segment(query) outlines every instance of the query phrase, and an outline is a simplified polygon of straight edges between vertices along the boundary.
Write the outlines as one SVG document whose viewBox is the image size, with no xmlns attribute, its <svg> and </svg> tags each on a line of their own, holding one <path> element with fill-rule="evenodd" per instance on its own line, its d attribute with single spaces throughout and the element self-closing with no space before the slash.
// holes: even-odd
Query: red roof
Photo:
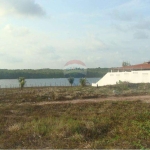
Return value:
<svg viewBox="0 0 150 150">
<path fill-rule="evenodd" d="M 135 65 L 127 66 L 115 68 L 115 69 L 122 70 L 146 70 L 150 69 L 150 63 L 142 63 L 144 64 L 139 64 Z"/>
</svg>

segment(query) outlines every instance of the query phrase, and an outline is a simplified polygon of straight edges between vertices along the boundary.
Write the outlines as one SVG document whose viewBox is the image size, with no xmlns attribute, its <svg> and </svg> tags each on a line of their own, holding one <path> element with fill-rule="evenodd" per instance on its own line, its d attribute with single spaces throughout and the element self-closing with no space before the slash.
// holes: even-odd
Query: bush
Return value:
<svg viewBox="0 0 150 150">
<path fill-rule="evenodd" d="M 73 81 L 74 83 L 74 78 L 73 77 L 69 77 L 71 78 L 68 78 L 68 80 L 72 87 Z"/>
<path fill-rule="evenodd" d="M 81 86 L 86 86 L 86 79 L 85 78 L 81 78 L 80 81 Z"/>
<path fill-rule="evenodd" d="M 22 90 L 26 82 L 24 77 L 19 77 L 19 79 L 18 79 L 21 89 Z"/>
<path fill-rule="evenodd" d="M 128 90 L 128 88 L 129 82 L 123 81 L 118 80 L 120 81 L 116 83 L 116 86 L 118 90 Z"/>
</svg>

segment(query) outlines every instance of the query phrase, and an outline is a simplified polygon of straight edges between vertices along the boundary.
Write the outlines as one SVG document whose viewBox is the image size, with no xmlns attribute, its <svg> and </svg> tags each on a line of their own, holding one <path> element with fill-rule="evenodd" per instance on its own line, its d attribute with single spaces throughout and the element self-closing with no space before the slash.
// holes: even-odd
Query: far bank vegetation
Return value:
<svg viewBox="0 0 150 150">
<path fill-rule="evenodd" d="M 65 78 L 64 73 L 62 69 L 39 69 L 35 70 L 31 69 L 24 69 L 20 70 L 22 69 L 12 70 L 4 69 L 0 69 L 0 79 L 18 79 L 18 78 L 23 76 L 24 77 L 27 79 L 32 78 Z M 104 76 L 107 72 L 111 70 L 110 68 L 89 68 L 87 69 L 87 73 L 86 77 L 88 78 L 97 77 L 99 78 Z M 74 74 L 71 75 L 74 77 Z"/>
</svg>

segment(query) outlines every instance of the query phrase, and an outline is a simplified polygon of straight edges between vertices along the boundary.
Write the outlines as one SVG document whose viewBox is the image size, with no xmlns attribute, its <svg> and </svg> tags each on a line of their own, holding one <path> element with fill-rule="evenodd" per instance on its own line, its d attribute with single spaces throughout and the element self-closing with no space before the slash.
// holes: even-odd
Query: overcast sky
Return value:
<svg viewBox="0 0 150 150">
<path fill-rule="evenodd" d="M 75 59 L 83 61 L 88 68 L 95 67 L 114 67 L 121 66 L 122 61 L 129 61 L 131 64 L 142 63 L 150 60 L 150 0 L 0 0 L 0 68 L 15 69 L 22 69 L 55 68 L 63 68 L 66 62 L 70 60 Z"/>
</svg>

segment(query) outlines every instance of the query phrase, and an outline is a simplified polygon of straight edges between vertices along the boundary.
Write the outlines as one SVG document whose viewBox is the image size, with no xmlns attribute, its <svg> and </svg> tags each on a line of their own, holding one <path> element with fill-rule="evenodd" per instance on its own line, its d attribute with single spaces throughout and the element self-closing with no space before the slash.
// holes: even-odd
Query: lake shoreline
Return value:
<svg viewBox="0 0 150 150">
<path fill-rule="evenodd" d="M 51 86 L 49 87 L 58 86 L 70 86 L 68 79 L 69 78 L 44 78 L 42 79 L 25 79 L 26 82 L 25 87 L 38 87 L 49 86 L 47 87 Z M 19 84 L 18 79 L 0 79 L 0 87 L 3 88 L 15 88 L 19 87 Z M 95 83 L 98 81 L 99 81 L 100 78 L 86 78 L 87 80 L 90 84 Z M 80 85 L 79 80 L 81 79 L 79 78 L 74 78 L 74 81 L 73 86 L 77 86 Z"/>
</svg>

